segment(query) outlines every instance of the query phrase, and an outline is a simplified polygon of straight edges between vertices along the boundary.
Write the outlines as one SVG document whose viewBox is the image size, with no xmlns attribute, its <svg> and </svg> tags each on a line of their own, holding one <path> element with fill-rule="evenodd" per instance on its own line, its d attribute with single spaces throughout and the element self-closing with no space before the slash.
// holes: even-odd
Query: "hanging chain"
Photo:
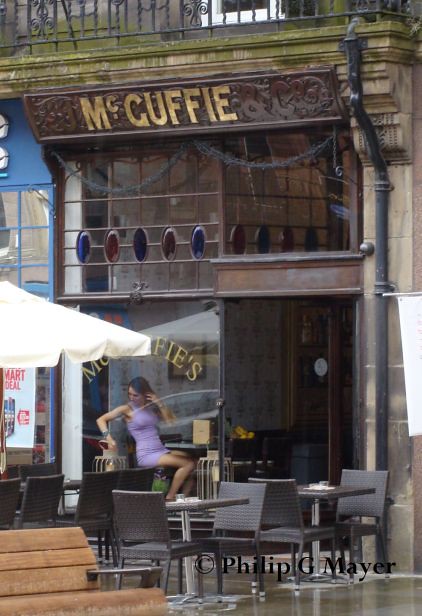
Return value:
<svg viewBox="0 0 422 616">
<path fill-rule="evenodd" d="M 206 155 L 219 160 L 228 166 L 240 166 L 248 168 L 265 170 L 272 169 L 283 169 L 288 168 L 293 165 L 308 159 L 312 159 L 322 153 L 334 137 L 330 136 L 322 142 L 313 146 L 305 152 L 282 162 L 260 163 L 237 158 L 229 154 L 225 153 L 210 145 L 196 140 L 192 142 L 198 151 Z"/>
<path fill-rule="evenodd" d="M 318 157 L 333 141 L 333 165 L 336 160 L 336 137 L 334 131 L 333 134 L 320 143 L 314 145 L 303 153 L 281 162 L 254 162 L 239 158 L 224 152 L 204 142 L 196 140 L 184 142 L 171 158 L 154 173 L 139 184 L 117 188 L 101 185 L 85 177 L 77 175 L 80 171 L 74 169 L 55 151 L 50 152 L 67 173 L 69 177 L 76 176 L 83 185 L 92 191 L 119 196 L 139 194 L 165 176 L 168 172 L 182 157 L 189 148 L 193 147 L 200 153 L 220 161 L 228 166 L 240 166 L 245 168 L 266 170 L 275 169 L 286 169 L 301 162 Z M 338 177 L 342 176 L 343 168 L 335 166 L 335 172 Z"/>
<path fill-rule="evenodd" d="M 61 156 L 57 152 L 53 151 L 51 153 L 57 160 L 62 168 L 68 173 L 69 177 L 73 176 L 78 177 L 82 184 L 93 192 L 99 192 L 119 196 L 132 195 L 140 193 L 166 175 L 171 168 L 180 160 L 189 146 L 189 142 L 183 143 L 174 155 L 152 175 L 139 184 L 116 188 L 101 185 L 83 176 L 77 176 L 80 170 L 75 170 L 63 160 Z"/>
</svg>

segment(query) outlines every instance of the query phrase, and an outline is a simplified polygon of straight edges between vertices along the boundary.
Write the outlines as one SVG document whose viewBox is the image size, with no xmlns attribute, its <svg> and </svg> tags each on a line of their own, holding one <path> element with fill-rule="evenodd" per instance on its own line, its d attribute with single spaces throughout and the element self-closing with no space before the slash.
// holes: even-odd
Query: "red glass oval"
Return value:
<svg viewBox="0 0 422 616">
<path fill-rule="evenodd" d="M 285 226 L 280 235 L 280 246 L 281 252 L 293 252 L 295 247 L 295 241 L 293 229 L 289 226 Z"/>
<path fill-rule="evenodd" d="M 120 253 L 120 240 L 119 233 L 115 230 L 109 230 L 106 235 L 104 243 L 104 250 L 106 258 L 110 263 L 115 263 L 118 261 Z"/>
<path fill-rule="evenodd" d="M 246 236 L 244 226 L 239 224 L 234 227 L 231 234 L 231 240 L 233 251 L 233 253 L 238 255 L 246 253 Z"/>
<path fill-rule="evenodd" d="M 177 242 L 176 241 L 176 235 L 175 231 L 172 227 L 168 227 L 163 231 L 161 244 L 164 257 L 168 260 L 174 260 L 176 253 Z"/>
</svg>

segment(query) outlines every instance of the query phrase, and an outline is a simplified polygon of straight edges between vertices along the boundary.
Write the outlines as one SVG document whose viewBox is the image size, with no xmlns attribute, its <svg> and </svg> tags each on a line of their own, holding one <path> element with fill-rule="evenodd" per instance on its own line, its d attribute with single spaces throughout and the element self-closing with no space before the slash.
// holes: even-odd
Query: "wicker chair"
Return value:
<svg viewBox="0 0 422 616">
<path fill-rule="evenodd" d="M 302 559 L 305 545 L 325 539 L 331 539 L 331 557 L 333 564 L 335 560 L 336 534 L 334 526 L 328 527 L 318 526 L 308 527 L 304 526 L 301 506 L 295 479 L 284 480 L 280 479 L 249 479 L 251 484 L 266 483 L 267 489 L 262 524 L 270 529 L 261 531 L 261 542 L 288 543 L 291 548 L 292 571 L 295 577 L 295 590 L 300 590 L 300 572 L 296 564 Z M 332 573 L 333 580 L 337 579 L 335 568 Z M 296 544 L 298 547 L 296 560 Z"/>
<path fill-rule="evenodd" d="M 40 464 L 25 464 L 19 465 L 19 476 L 22 482 L 26 481 L 27 477 L 32 476 L 36 477 L 41 476 L 46 476 L 53 475 L 57 474 L 56 465 L 53 463 L 42 463 Z"/>
<path fill-rule="evenodd" d="M 25 483 L 25 487 L 20 512 L 17 519 L 17 527 L 20 528 L 27 524 L 39 526 L 55 526 L 58 515 L 58 509 L 63 490 L 64 474 L 39 477 L 28 477 Z"/>
<path fill-rule="evenodd" d="M 134 491 L 151 491 L 155 468 L 133 468 L 131 469 L 124 469 L 119 471 L 117 486 L 117 490 Z"/>
<path fill-rule="evenodd" d="M 359 556 L 362 561 L 361 548 L 361 537 L 374 535 L 378 538 L 382 553 L 383 562 L 387 562 L 387 552 L 382 523 L 384 518 L 388 480 L 388 471 L 371 471 L 342 469 L 341 486 L 350 486 L 371 487 L 375 488 L 375 493 L 371 494 L 339 499 L 337 508 L 336 521 L 336 533 L 341 542 L 342 558 L 344 549 L 344 538 L 349 537 L 350 562 L 355 560 L 355 540 L 359 537 Z M 362 522 L 361 517 L 374 518 L 369 522 Z M 353 581 L 353 572 L 350 572 L 351 581 Z"/>
<path fill-rule="evenodd" d="M 63 516 L 58 522 L 58 525 L 63 526 L 69 525 L 82 527 L 86 535 L 93 533 L 97 535 L 98 547 L 98 555 L 101 560 L 102 557 L 102 539 L 103 533 L 105 538 L 105 554 L 107 561 L 109 557 L 109 547 L 111 544 L 112 551 L 113 563 L 116 567 L 118 561 L 113 521 L 113 507 L 112 490 L 116 488 L 119 477 L 119 471 L 111 471 L 102 473 L 88 472 L 83 473 L 82 481 L 75 513 L 72 517 Z"/>
<path fill-rule="evenodd" d="M 20 479 L 0 480 L 0 529 L 5 530 L 10 529 L 13 525 L 19 501 L 20 491 Z"/>
<path fill-rule="evenodd" d="M 217 589 L 218 596 L 223 594 L 222 558 L 226 555 L 248 555 L 253 553 L 256 557 L 260 596 L 264 596 L 264 579 L 260 567 L 260 532 L 265 494 L 265 484 L 257 484 L 234 482 L 221 482 L 218 495 L 219 498 L 249 498 L 249 504 L 216 509 L 212 536 L 201 539 L 202 548 L 204 553 L 212 552 L 216 555 Z M 250 533 L 251 537 L 244 537 L 245 533 Z"/>
<path fill-rule="evenodd" d="M 162 561 L 166 561 L 164 568 L 164 590 L 167 591 L 171 560 L 176 559 L 180 561 L 182 558 L 202 554 L 201 545 L 196 542 L 171 540 L 164 498 L 164 494 L 157 492 L 136 492 L 115 490 L 113 494 L 114 506 L 114 516 L 119 547 L 119 567 L 123 568 L 126 560 L 147 560 L 158 564 Z M 199 589 L 202 597 L 202 577 L 198 575 Z M 121 576 L 120 575 L 119 588 L 121 584 Z"/>
</svg>

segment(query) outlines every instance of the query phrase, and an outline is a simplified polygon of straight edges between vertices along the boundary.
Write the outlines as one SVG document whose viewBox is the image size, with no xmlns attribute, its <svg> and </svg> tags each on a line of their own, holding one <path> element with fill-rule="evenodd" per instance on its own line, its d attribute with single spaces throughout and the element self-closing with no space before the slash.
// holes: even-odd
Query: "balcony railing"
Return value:
<svg viewBox="0 0 422 616">
<path fill-rule="evenodd" d="M 283 30 L 295 21 L 313 27 L 336 22 L 340 18 L 361 14 L 367 20 L 378 20 L 389 16 L 395 18 L 408 18 L 414 14 L 414 6 L 418 4 L 417 0 L 188 0 L 26 0 L 0 0 L 0 49 L 4 54 L 29 53 L 57 50 L 86 49 L 103 45 L 134 44 L 141 40 L 160 41 L 188 38 L 199 38 L 248 33 Z"/>
</svg>

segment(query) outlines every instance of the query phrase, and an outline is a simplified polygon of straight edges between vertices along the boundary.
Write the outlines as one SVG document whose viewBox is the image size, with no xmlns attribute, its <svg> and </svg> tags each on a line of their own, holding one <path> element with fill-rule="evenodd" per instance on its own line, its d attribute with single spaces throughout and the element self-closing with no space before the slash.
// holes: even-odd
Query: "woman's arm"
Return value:
<svg viewBox="0 0 422 616">
<path fill-rule="evenodd" d="M 176 417 L 173 411 L 163 403 L 160 399 L 155 393 L 151 392 L 152 393 L 146 394 L 146 398 L 149 403 L 156 405 L 159 411 L 161 417 L 166 423 L 170 423 L 174 421 Z"/>
<path fill-rule="evenodd" d="M 108 429 L 108 422 L 119 417 L 123 416 L 129 417 L 131 410 L 128 405 L 121 405 L 97 418 L 96 422 L 101 433 L 103 437 L 107 441 L 109 449 L 113 450 L 117 450 L 117 445 L 115 441 L 112 437 Z"/>
</svg>

